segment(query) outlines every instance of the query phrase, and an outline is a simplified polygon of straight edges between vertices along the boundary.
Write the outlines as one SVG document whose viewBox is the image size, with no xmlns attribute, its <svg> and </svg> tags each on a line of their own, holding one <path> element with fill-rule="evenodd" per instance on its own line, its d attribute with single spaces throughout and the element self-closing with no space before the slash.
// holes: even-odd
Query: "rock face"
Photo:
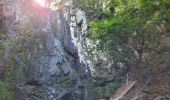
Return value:
<svg viewBox="0 0 170 100">
<path fill-rule="evenodd" d="M 14 2 L 16 1 L 14 0 L 1 0 L 0 3 L 0 23 L 1 29 L 3 26 L 3 30 L 4 28 L 8 28 L 12 26 L 11 25 L 13 21 L 15 18 L 15 10 L 16 6 Z"/>
<path fill-rule="evenodd" d="M 49 8 L 45 8 L 41 7 L 33 0 L 23 0 L 22 2 L 19 0 L 0 0 L 0 24 L 1 28 L 5 30 L 1 36 L 0 32 L 0 99 L 5 100 L 7 99 L 12 100 L 15 96 L 15 100 L 96 100 L 103 99 L 110 96 L 113 91 L 116 89 L 111 87 L 117 87 L 118 83 L 112 82 L 115 77 L 112 61 L 107 58 L 108 54 L 95 52 L 93 53 L 101 56 L 92 56 L 90 59 L 87 52 L 84 52 L 84 48 L 89 47 L 92 45 L 89 40 L 86 39 L 87 24 L 86 13 L 80 9 L 73 9 L 68 5 L 72 5 L 70 0 L 66 0 L 60 5 L 56 11 L 54 11 Z M 6 90 L 4 94 L 5 95 L 1 95 L 1 90 Z M 118 81 L 122 81 L 121 78 L 117 78 Z M 8 98 L 11 96 L 12 99 Z M 97 59 L 101 58 L 102 60 Z"/>
<path fill-rule="evenodd" d="M 1 37 L 0 35 L 0 40 L 4 40 L 5 36 L 6 37 L 3 33 L 3 32 L 8 30 L 9 31 L 10 31 L 11 25 L 12 25 L 15 18 L 15 13 L 14 9 L 15 9 L 14 1 L 12 0 L 0 0 L 0 33 Z M 3 69 L 5 63 L 8 56 L 9 50 L 9 46 L 6 45 L 4 48 L 0 48 L 5 50 L 2 51 L 3 56 L 2 54 L 1 56 L 0 61 L 0 73 L 2 73 L 2 69 Z"/>
<path fill-rule="evenodd" d="M 78 58 L 77 50 L 72 41 L 71 35 L 69 29 L 68 24 L 63 16 L 63 11 L 60 7 L 57 11 L 53 11 L 47 8 L 43 8 L 36 5 L 34 1 L 30 0 L 31 1 L 25 1 L 21 5 L 16 2 L 11 3 L 13 4 L 17 4 L 17 9 L 14 9 L 16 19 L 13 19 L 15 26 L 12 23 L 9 27 L 7 22 L 2 25 L 11 30 L 6 33 L 7 38 L 10 42 L 9 50 L 7 50 L 9 55 L 6 60 L 3 64 L 2 70 L 6 71 L 7 66 L 13 69 L 10 72 L 11 77 L 14 81 L 13 82 L 15 88 L 15 99 L 18 100 L 74 100 L 78 99 L 83 100 L 90 100 L 87 95 L 86 85 L 80 80 L 85 77 L 81 77 L 85 72 L 81 72 L 82 75 L 77 74 L 79 73 L 75 66 L 79 63 Z M 1 13 L 1 18 L 5 16 L 5 18 L 9 18 L 9 14 L 13 14 L 11 8 L 12 6 L 2 7 L 1 2 L 1 6 L 0 10 L 6 11 Z M 5 73 L 2 73 L 3 79 L 7 79 L 8 78 Z M 4 10 L 7 9 L 8 11 Z"/>
<path fill-rule="evenodd" d="M 69 24 L 71 36 L 72 42 L 75 48 L 77 48 L 77 52 L 79 59 L 78 65 L 79 67 L 78 69 L 82 72 L 86 72 L 85 75 L 85 76 L 89 75 L 94 78 L 97 84 L 104 84 L 108 82 L 113 80 L 115 76 L 115 68 L 113 60 L 110 60 L 109 57 L 110 55 L 106 52 L 102 52 L 95 50 L 97 43 L 96 44 L 92 43 L 92 41 L 86 37 L 88 28 L 88 24 L 86 16 L 86 12 L 79 8 L 71 8 L 67 7 L 67 4 L 74 6 L 74 1 L 73 3 L 67 2 L 65 2 L 65 12 L 64 16 Z M 88 51 L 89 49 L 89 53 Z"/>
</svg>

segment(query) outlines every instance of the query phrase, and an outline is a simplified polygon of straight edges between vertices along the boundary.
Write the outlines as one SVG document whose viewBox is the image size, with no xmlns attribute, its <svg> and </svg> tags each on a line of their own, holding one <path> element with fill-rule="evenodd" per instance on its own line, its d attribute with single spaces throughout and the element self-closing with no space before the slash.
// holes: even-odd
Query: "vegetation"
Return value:
<svg viewBox="0 0 170 100">
<path fill-rule="evenodd" d="M 10 86 L 12 85 L 8 82 L 0 81 L 0 100 L 12 100 L 13 98 L 14 94 L 13 90 L 14 92 L 14 88 Z"/>
<path fill-rule="evenodd" d="M 31 27 L 33 27 L 33 25 L 30 25 L 29 27 L 28 23 L 24 23 L 20 28 L 19 32 L 11 32 L 12 36 L 15 36 L 15 38 L 12 38 L 8 37 L 4 38 L 2 37 L 2 40 L 0 40 L 0 55 L 4 53 L 4 50 L 5 46 L 7 46 L 10 48 L 9 52 L 5 51 L 6 52 L 8 53 L 8 59 L 6 59 L 6 64 L 1 74 L 0 85 L 0 100 L 13 100 L 16 84 L 18 84 L 24 81 L 26 76 L 25 77 L 27 69 L 30 64 L 30 60 L 34 59 L 36 58 L 38 53 L 37 53 L 40 48 L 41 42 L 40 44 L 38 38 L 37 40 L 37 35 L 32 31 Z M 27 92 L 31 92 L 36 87 L 29 85 L 25 87 L 25 88 Z M 31 50 L 31 59 L 28 59 L 28 54 Z"/>
<path fill-rule="evenodd" d="M 36 86 L 32 85 L 27 85 L 23 88 L 28 92 L 31 93 L 35 90 Z"/>
<path fill-rule="evenodd" d="M 96 49 L 104 51 L 107 51 L 111 56 L 114 61 L 120 60 L 124 60 L 124 58 L 129 58 L 130 60 L 130 56 L 134 56 L 134 50 L 138 51 L 138 53 L 142 53 L 142 52 L 147 40 L 150 40 L 151 32 L 150 27 L 156 24 L 159 24 L 162 20 L 168 21 L 170 17 L 169 18 L 170 14 L 169 15 L 170 10 L 169 8 L 170 4 L 169 0 L 116 0 L 104 0 L 104 2 L 103 2 L 106 6 L 107 7 L 103 7 L 98 5 L 101 4 L 101 0 L 97 1 L 93 0 L 89 0 L 83 1 L 84 0 L 79 0 L 79 3 L 83 5 L 81 9 L 88 9 L 87 12 L 91 10 L 93 10 L 93 12 L 97 12 L 99 11 L 101 12 L 94 15 L 94 13 L 90 15 L 89 15 L 91 19 L 90 20 L 90 28 L 87 36 L 91 39 L 96 43 L 96 41 L 99 41 Z"/>
<path fill-rule="evenodd" d="M 121 85 L 126 79 L 126 75 L 129 69 L 129 65 L 133 67 L 131 62 L 137 64 L 141 61 L 143 52 L 147 50 L 154 50 L 149 45 L 149 43 L 154 42 L 159 45 L 155 40 L 153 35 L 154 31 L 152 27 L 158 26 L 158 30 L 163 33 L 169 29 L 163 24 L 170 23 L 170 0 L 74 0 L 74 5 L 84 10 L 87 14 L 88 19 L 89 23 L 89 29 L 86 35 L 92 42 L 94 45 L 86 50 L 91 57 L 93 62 L 95 57 L 99 60 L 94 65 L 95 70 L 98 74 L 98 79 L 93 77 L 95 81 L 94 83 L 90 80 L 85 80 L 86 85 L 87 83 L 88 92 L 96 95 L 100 99 L 114 93 Z M 26 79 L 29 72 L 35 73 L 32 70 L 30 71 L 30 67 L 34 67 L 32 60 L 36 59 L 39 52 L 41 52 L 40 49 L 45 49 L 45 43 L 43 46 L 41 39 L 36 35 L 35 30 L 41 27 L 40 23 L 28 20 L 23 18 L 23 21 L 17 30 L 17 32 L 9 33 L 7 38 L 0 37 L 0 57 L 4 52 L 4 47 L 9 44 L 10 50 L 7 61 L 6 60 L 6 65 L 3 69 L 3 75 L 1 80 L 0 78 L 0 100 L 12 100 L 14 95 L 14 88 L 16 83 L 24 82 Z M 56 79 L 56 84 L 60 84 L 61 87 L 68 89 L 72 84 L 68 76 L 62 74 Z M 37 87 L 33 85 L 27 85 L 23 88 L 28 92 L 32 92 Z M 114 70 L 112 71 L 105 68 L 104 70 L 105 65 L 113 63 Z M 157 53 L 161 53 L 170 49 L 168 48 L 163 48 Z M 0 36 L 5 36 L 4 32 L 0 28 Z M 109 75 L 115 77 L 111 77 L 109 81 L 106 79 Z M 50 30 L 55 33 L 56 29 L 52 25 L 53 30 Z M 98 55 L 94 55 L 94 51 L 98 53 Z M 105 82 L 99 84 L 95 84 L 101 82 L 101 80 Z M 103 58 L 106 57 L 105 63 Z"/>
<path fill-rule="evenodd" d="M 139 62 L 141 59 L 144 50 L 150 49 L 151 51 L 151 48 L 149 48 L 149 42 L 156 42 L 154 37 L 153 39 L 153 35 L 154 31 L 152 27 L 157 25 L 161 27 L 161 28 L 160 31 L 167 30 L 165 26 L 163 25 L 161 26 L 160 23 L 168 23 L 170 20 L 170 1 L 168 0 L 84 0 L 76 0 L 75 6 L 76 5 L 80 5 L 79 7 L 87 12 L 88 17 L 90 22 L 87 37 L 92 40 L 94 44 L 97 44 L 86 51 L 91 55 L 90 51 L 91 52 L 96 51 L 101 52 L 108 53 L 107 57 L 111 60 L 116 63 L 118 62 L 122 62 L 126 64 L 127 65 L 130 61 Z"/>
<path fill-rule="evenodd" d="M 61 87 L 67 89 L 69 88 L 71 84 L 68 76 L 67 76 L 63 74 L 59 77 L 58 78 L 56 82 L 58 85 L 59 83 Z"/>
<path fill-rule="evenodd" d="M 99 64 L 96 64 L 99 70 L 100 71 L 104 71 L 103 66 L 99 66 L 102 61 L 101 53 L 108 54 L 106 55 L 108 62 L 109 60 L 117 64 L 121 64 L 128 68 L 124 69 L 120 69 L 122 67 L 117 65 L 119 71 L 116 75 L 115 77 L 120 77 L 120 79 L 116 80 L 112 83 L 109 84 L 111 85 L 106 86 L 109 90 L 112 86 L 113 91 L 115 91 L 119 86 L 123 82 L 119 80 L 125 80 L 127 71 L 129 70 L 129 66 L 130 66 L 132 67 L 140 62 L 142 58 L 142 54 L 146 51 L 148 50 L 152 50 L 156 49 L 151 47 L 149 43 L 156 44 L 158 49 L 159 45 L 159 42 L 158 44 L 154 37 L 155 33 L 155 29 L 152 28 L 158 26 L 159 26 L 162 33 L 163 34 L 165 34 L 164 31 L 168 30 L 164 24 L 169 23 L 170 19 L 170 1 L 168 0 L 75 0 L 75 5 L 78 6 L 86 12 L 87 12 L 88 19 L 90 23 L 89 24 L 89 30 L 86 36 L 91 40 L 93 44 L 96 44 L 94 46 L 87 49 L 86 51 L 88 52 L 89 56 L 93 55 L 94 51 L 100 54 L 96 57 L 99 58 Z M 133 66 L 132 66 L 132 62 L 134 63 Z M 92 59 L 94 59 L 93 56 Z"/>
</svg>

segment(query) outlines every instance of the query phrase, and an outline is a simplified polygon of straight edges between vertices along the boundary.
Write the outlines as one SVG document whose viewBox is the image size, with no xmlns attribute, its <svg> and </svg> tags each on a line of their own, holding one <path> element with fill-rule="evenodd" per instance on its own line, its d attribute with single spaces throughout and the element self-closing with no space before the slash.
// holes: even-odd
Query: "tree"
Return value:
<svg viewBox="0 0 170 100">
<path fill-rule="evenodd" d="M 108 6 L 103 9 L 100 5 L 101 1 L 91 0 L 81 0 L 77 1 L 86 12 L 90 11 L 97 12 L 97 14 L 93 13 L 92 15 L 88 14 L 90 22 L 90 28 L 87 36 L 95 43 L 96 41 L 100 41 L 97 47 L 97 49 L 104 51 L 107 51 L 112 57 L 112 59 L 116 60 L 120 60 L 134 56 L 136 57 L 136 59 L 140 60 L 143 50 L 145 46 L 145 42 L 150 39 L 150 32 L 149 28 L 153 25 L 160 22 L 161 21 L 169 18 L 169 11 L 168 6 L 170 5 L 170 1 L 166 0 L 148 0 L 150 1 L 142 0 L 103 0 L 103 2 Z M 120 50 L 117 49 L 122 49 Z"/>
</svg>

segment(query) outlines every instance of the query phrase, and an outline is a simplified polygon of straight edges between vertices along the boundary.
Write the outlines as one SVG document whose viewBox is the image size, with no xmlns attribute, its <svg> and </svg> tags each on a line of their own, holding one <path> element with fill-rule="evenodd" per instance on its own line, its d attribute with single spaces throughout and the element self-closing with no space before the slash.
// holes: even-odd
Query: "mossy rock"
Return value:
<svg viewBox="0 0 170 100">
<path fill-rule="evenodd" d="M 8 82 L 0 81 L 0 100 L 13 100 L 14 94 L 14 89 L 12 85 Z"/>
<path fill-rule="evenodd" d="M 4 50 L 4 45 L 2 41 L 0 41 L 0 56 L 1 56 Z"/>
<path fill-rule="evenodd" d="M 168 52 L 170 51 L 170 47 L 166 46 L 168 47 L 165 46 L 163 47 L 161 47 L 159 51 L 156 53 L 160 53 L 158 54 Z"/>
<path fill-rule="evenodd" d="M 71 85 L 71 81 L 70 83 L 69 77 L 63 74 L 59 77 L 58 78 L 56 83 L 61 85 L 60 86 L 66 89 L 70 87 Z"/>
<path fill-rule="evenodd" d="M 32 85 L 27 85 L 25 87 L 24 85 L 24 89 L 26 90 L 26 92 L 32 93 L 36 88 L 36 86 Z"/>
<path fill-rule="evenodd" d="M 94 94 L 96 97 L 96 99 L 100 99 L 103 98 L 104 90 L 104 88 L 99 86 L 95 87 L 97 86 L 92 87 L 88 88 L 88 92 L 91 94 Z"/>
</svg>

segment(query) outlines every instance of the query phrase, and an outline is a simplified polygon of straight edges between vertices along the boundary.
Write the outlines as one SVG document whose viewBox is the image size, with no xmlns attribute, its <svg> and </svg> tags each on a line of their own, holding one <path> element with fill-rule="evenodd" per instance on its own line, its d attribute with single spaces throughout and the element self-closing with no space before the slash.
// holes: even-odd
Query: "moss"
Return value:
<svg viewBox="0 0 170 100">
<path fill-rule="evenodd" d="M 37 34 L 33 33 L 31 29 L 26 26 L 28 25 L 24 25 L 24 30 L 21 29 L 21 33 L 11 32 L 11 34 L 15 35 L 17 39 L 15 41 L 7 37 L 8 38 L 0 38 L 0 56 L 3 55 L 4 49 L 5 46 L 8 45 L 10 46 L 10 50 L 6 64 L 4 68 L 3 67 L 2 79 L 5 81 L 0 81 L 0 100 L 13 100 L 12 98 L 14 94 L 14 86 L 15 84 L 19 84 L 21 81 L 22 83 L 25 78 L 25 77 L 23 73 L 25 72 L 24 68 L 25 66 L 28 67 L 27 65 L 28 61 L 27 59 L 28 55 L 28 51 L 31 51 L 32 55 L 30 56 L 36 56 L 38 52 L 37 52 L 39 49 L 39 42 L 37 38 Z M 26 86 L 25 89 L 30 92 L 33 91 L 34 87 L 35 86 Z M 0 31 L 0 36 L 5 35 L 5 33 Z"/>
<path fill-rule="evenodd" d="M 105 95 L 109 96 L 110 95 L 116 92 L 117 88 L 121 85 L 119 83 L 111 82 L 107 84 L 106 84 L 104 88 L 105 88 Z"/>
<path fill-rule="evenodd" d="M 93 80 L 83 80 L 82 82 L 87 84 L 88 85 L 87 87 L 88 93 L 95 95 L 96 99 L 98 100 L 103 98 L 108 97 L 112 94 L 114 94 L 119 87 L 121 86 L 125 79 L 125 78 L 122 74 L 121 72 L 118 72 L 116 75 L 114 80 L 109 82 L 105 82 L 105 84 L 103 85 L 97 85 L 96 82 L 91 81 Z"/>
<path fill-rule="evenodd" d="M 11 86 L 10 82 L 8 82 L 0 81 L 0 100 L 13 100 L 14 94 L 14 89 L 12 85 Z"/>
<path fill-rule="evenodd" d="M 2 55 L 4 47 L 4 44 L 1 40 L 0 42 L 0 57 Z"/>
<path fill-rule="evenodd" d="M 104 90 L 104 88 L 100 86 L 92 86 L 88 88 L 88 92 L 91 94 L 95 95 L 96 97 L 96 99 L 100 99 L 103 98 Z"/>
<path fill-rule="evenodd" d="M 27 85 L 23 88 L 28 92 L 30 93 L 33 92 L 36 88 L 36 86 L 32 85 Z"/>
<path fill-rule="evenodd" d="M 0 21 L 0 35 L 6 34 L 5 33 L 5 29 L 3 29 L 3 25 L 2 27 L 1 23 Z"/>
<path fill-rule="evenodd" d="M 58 79 L 57 81 L 59 82 L 63 82 L 68 79 L 68 77 L 64 75 L 61 75 Z"/>
<path fill-rule="evenodd" d="M 13 70 L 15 65 L 17 65 L 15 61 L 15 54 L 14 54 L 10 52 L 9 55 L 8 60 L 7 58 L 7 63 L 3 70 L 4 70 L 3 73 L 4 76 L 3 79 L 6 80 L 10 81 L 12 77 L 11 73 L 12 73 Z"/>
<path fill-rule="evenodd" d="M 86 84 L 87 87 L 86 87 L 89 94 L 95 95 L 95 99 L 98 100 L 102 98 L 103 98 L 104 90 L 104 88 L 103 87 L 96 84 L 95 83 L 93 80 L 82 80 L 83 83 Z"/>
<path fill-rule="evenodd" d="M 108 82 L 108 83 L 102 86 L 94 84 L 92 84 L 92 85 L 88 87 L 88 92 L 91 94 L 95 95 L 96 99 L 98 100 L 103 98 L 108 97 L 115 92 L 116 92 L 117 88 L 121 85 L 119 82 Z"/>
<path fill-rule="evenodd" d="M 7 40 L 0 40 L 0 56 L 3 54 L 5 46 L 6 44 L 7 46 L 8 42 Z M 1 38 L 0 37 L 0 39 L 1 39 Z"/>
<path fill-rule="evenodd" d="M 60 86 L 66 89 L 70 87 L 70 81 L 68 77 L 63 74 L 63 75 L 60 76 L 57 80 L 57 84 L 60 84 Z"/>
<path fill-rule="evenodd" d="M 158 54 L 168 52 L 170 51 L 170 47 L 168 47 L 164 46 L 166 47 L 161 47 L 159 51 L 157 52 Z"/>
</svg>

